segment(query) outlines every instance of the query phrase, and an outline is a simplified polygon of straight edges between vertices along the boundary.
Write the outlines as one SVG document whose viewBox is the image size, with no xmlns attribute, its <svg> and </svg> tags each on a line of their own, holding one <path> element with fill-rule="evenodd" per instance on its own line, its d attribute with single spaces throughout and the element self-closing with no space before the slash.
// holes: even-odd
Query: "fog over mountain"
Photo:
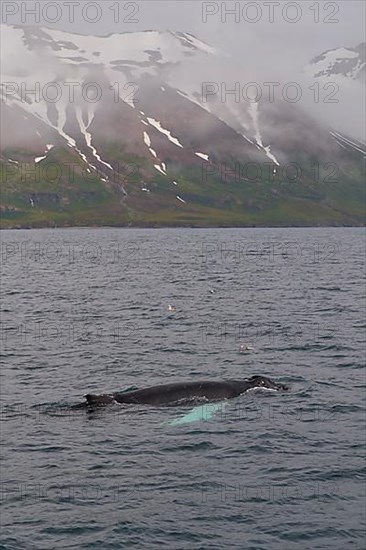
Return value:
<svg viewBox="0 0 366 550">
<path fill-rule="evenodd" d="M 334 97 L 337 103 L 323 103 L 327 93 L 323 91 L 318 102 L 309 88 L 315 81 L 304 69 L 310 61 L 328 50 L 336 50 L 342 48 L 354 48 L 365 42 L 365 3 L 356 1 L 340 2 L 241 2 L 159 1 L 119 2 L 118 12 L 113 2 L 96 2 L 100 10 L 98 22 L 91 22 L 97 13 L 92 7 L 83 11 L 88 2 L 84 1 L 76 4 L 72 12 L 67 2 L 53 2 L 59 5 L 59 14 L 52 7 L 45 11 L 39 8 L 39 19 L 36 23 L 35 2 L 15 2 L 14 14 L 2 11 L 2 22 L 9 24 L 38 25 L 88 35 L 102 35 L 143 30 L 151 30 L 189 32 L 216 48 L 222 57 L 202 66 L 196 61 L 182 70 L 189 72 L 189 81 L 195 79 L 199 85 L 204 81 L 224 83 L 229 90 L 238 82 L 241 87 L 254 80 L 264 91 L 263 82 L 279 82 L 282 86 L 294 81 L 301 87 L 302 93 L 299 103 L 310 113 L 337 129 L 360 139 L 365 139 L 363 90 L 364 78 L 354 82 L 331 75 L 339 90 Z M 7 54 L 1 63 L 18 67 L 20 74 L 24 60 L 16 46 L 7 44 Z M 185 79 L 185 72 L 177 75 L 177 79 Z M 52 24 L 57 15 L 60 20 Z"/>
<path fill-rule="evenodd" d="M 31 223 L 76 223 L 92 223 L 132 224 L 137 223 L 218 223 L 259 224 L 314 223 L 361 223 L 365 149 L 365 46 L 357 17 L 362 12 L 341 9 L 332 3 L 311 5 L 314 13 L 306 2 L 280 4 L 280 12 L 266 13 L 258 3 L 237 3 L 232 18 L 222 12 L 225 3 L 203 2 L 174 3 L 177 10 L 173 18 L 171 3 L 150 3 L 83 3 L 101 16 L 98 25 L 86 24 L 85 17 L 46 25 L 34 25 L 21 7 L 18 17 L 7 14 L 1 29 L 2 118 L 1 161 L 5 172 L 4 209 L 9 219 L 27 219 Z M 37 173 L 29 184 L 25 176 L 29 163 L 41 171 L 57 161 L 61 175 L 58 188 Z M 124 18 L 138 22 L 116 26 L 110 15 L 122 5 Z M 82 179 L 72 187 L 67 170 L 72 164 Z M 136 168 L 132 181 L 120 172 L 121 165 Z M 355 24 L 349 43 L 348 23 L 341 24 L 341 18 L 351 17 Z M 260 19 L 250 24 L 247 20 L 256 16 Z M 160 12 L 160 24 L 153 25 Z M 305 44 L 304 36 L 314 38 Z"/>
</svg>

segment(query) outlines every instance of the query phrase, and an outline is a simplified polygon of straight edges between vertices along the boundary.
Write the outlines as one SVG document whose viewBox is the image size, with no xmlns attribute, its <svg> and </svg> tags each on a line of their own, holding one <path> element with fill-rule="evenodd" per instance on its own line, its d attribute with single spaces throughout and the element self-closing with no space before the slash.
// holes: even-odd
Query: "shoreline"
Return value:
<svg viewBox="0 0 366 550">
<path fill-rule="evenodd" d="M 320 229 L 331 228 L 366 228 L 366 221 L 365 223 L 355 224 L 299 224 L 255 225 L 156 225 L 150 224 L 142 225 L 78 225 L 42 226 L 24 226 L 0 227 L 0 231 L 43 230 L 51 230 L 84 229 L 127 229 L 131 230 L 138 229 L 151 229 L 155 230 L 168 229 L 204 229 L 225 229 L 229 230 L 238 229 L 295 229 L 316 228 Z"/>
</svg>

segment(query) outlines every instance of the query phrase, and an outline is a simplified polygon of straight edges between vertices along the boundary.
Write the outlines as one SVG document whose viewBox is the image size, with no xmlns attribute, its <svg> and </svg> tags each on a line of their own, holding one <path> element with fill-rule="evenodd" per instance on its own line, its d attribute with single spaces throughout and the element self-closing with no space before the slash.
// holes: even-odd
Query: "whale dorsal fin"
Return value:
<svg viewBox="0 0 366 550">
<path fill-rule="evenodd" d="M 113 403 L 114 401 L 114 396 L 109 394 L 86 394 L 84 396 L 88 404 L 92 406 L 101 406 Z"/>
</svg>

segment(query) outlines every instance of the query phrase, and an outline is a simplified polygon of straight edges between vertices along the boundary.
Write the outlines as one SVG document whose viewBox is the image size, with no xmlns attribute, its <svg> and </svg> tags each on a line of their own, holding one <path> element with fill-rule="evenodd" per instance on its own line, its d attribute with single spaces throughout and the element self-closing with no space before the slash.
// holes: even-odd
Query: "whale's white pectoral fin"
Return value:
<svg viewBox="0 0 366 550">
<path fill-rule="evenodd" d="M 169 425 L 177 425 L 186 424 L 194 422 L 207 421 L 214 417 L 217 413 L 221 412 L 223 415 L 227 405 L 227 401 L 216 403 L 209 403 L 195 407 L 188 413 L 181 417 L 168 422 Z"/>
</svg>

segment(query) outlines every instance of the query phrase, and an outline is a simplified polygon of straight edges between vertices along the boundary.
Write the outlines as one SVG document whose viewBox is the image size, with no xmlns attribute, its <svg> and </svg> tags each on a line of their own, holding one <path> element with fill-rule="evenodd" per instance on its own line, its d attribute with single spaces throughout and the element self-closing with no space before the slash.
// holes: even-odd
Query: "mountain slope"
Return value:
<svg viewBox="0 0 366 550">
<path fill-rule="evenodd" d="M 237 102 L 230 96 L 224 103 L 218 92 L 206 99 L 190 74 L 191 63 L 205 64 L 206 60 L 222 62 L 214 49 L 189 34 L 151 31 L 101 37 L 87 37 L 54 30 L 16 26 L 3 28 L 3 33 L 2 87 L 1 186 L 2 227 L 57 225 L 266 225 L 361 224 L 364 220 L 364 144 L 328 129 L 308 115 L 297 105 L 284 102 Z"/>
<path fill-rule="evenodd" d="M 308 72 L 315 78 L 333 78 L 339 76 L 360 81 L 365 79 L 366 65 L 365 52 L 366 44 L 362 43 L 354 48 L 338 48 L 327 51 L 312 59 L 308 67 Z"/>
</svg>

